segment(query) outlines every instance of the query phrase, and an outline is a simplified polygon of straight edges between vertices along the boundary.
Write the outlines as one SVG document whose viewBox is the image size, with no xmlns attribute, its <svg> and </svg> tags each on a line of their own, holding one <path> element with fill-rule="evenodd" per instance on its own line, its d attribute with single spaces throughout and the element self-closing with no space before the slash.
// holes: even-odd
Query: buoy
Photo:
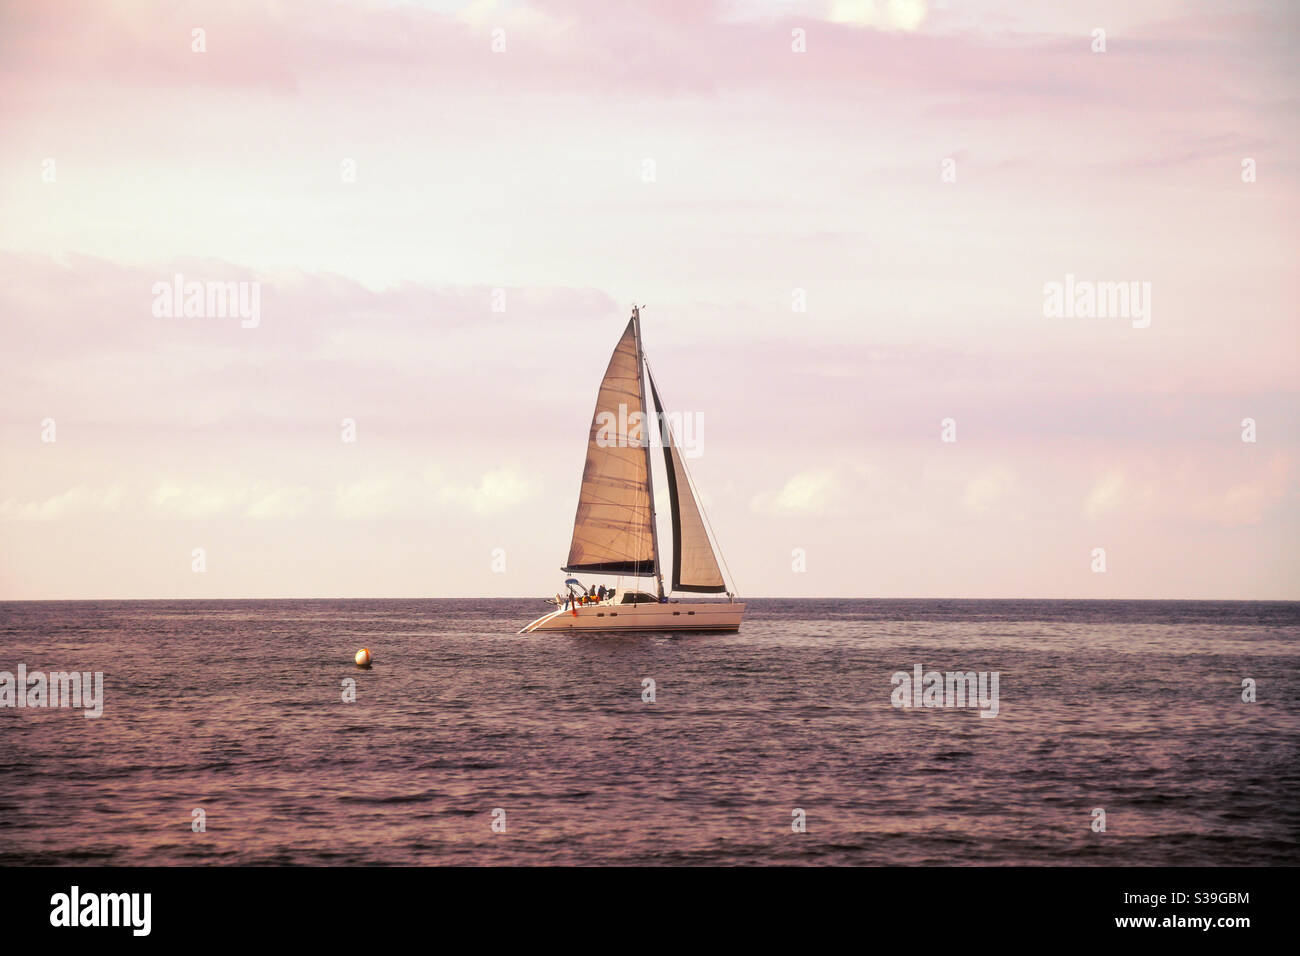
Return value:
<svg viewBox="0 0 1300 956">
<path fill-rule="evenodd" d="M 355 662 L 358 667 L 367 668 L 371 667 L 371 654 L 368 648 L 362 648 L 355 654 Z"/>
</svg>

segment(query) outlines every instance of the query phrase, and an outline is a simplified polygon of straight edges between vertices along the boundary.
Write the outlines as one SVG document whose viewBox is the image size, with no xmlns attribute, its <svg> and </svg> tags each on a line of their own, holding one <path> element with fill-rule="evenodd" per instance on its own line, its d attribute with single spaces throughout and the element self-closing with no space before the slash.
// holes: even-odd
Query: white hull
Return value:
<svg viewBox="0 0 1300 956">
<path fill-rule="evenodd" d="M 661 603 L 580 605 L 575 608 L 559 609 L 537 619 L 520 630 L 520 634 L 539 631 L 735 631 L 739 629 L 746 604 L 736 602 L 718 603 Z"/>
</svg>

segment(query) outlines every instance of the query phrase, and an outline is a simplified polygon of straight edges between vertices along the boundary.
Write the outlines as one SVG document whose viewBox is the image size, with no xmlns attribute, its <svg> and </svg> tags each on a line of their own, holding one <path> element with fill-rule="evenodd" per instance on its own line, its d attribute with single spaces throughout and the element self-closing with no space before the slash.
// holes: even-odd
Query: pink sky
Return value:
<svg viewBox="0 0 1300 956">
<path fill-rule="evenodd" d="M 669 406 L 703 417 L 703 453 L 691 466 L 742 594 L 754 596 L 1300 598 L 1298 327 L 1297 7 L 1267 3 L 643 2 L 280 2 L 264 3 L 15 2 L 0 8 L 0 305 L 6 330 L 0 358 L 0 598 L 514 596 L 554 593 L 567 549 L 595 389 L 633 301 L 643 302 L 645 345 Z M 179 273 L 192 280 L 260 282 L 261 320 L 155 317 L 152 288 Z M 1044 283 L 1076 279 L 1151 283 L 1151 320 L 1044 317 Z M 956 420 L 957 442 L 940 442 L 942 419 Z M 357 442 L 340 440 L 341 419 L 356 420 Z M 206 573 L 191 571 L 193 548 L 206 549 Z M 1090 570 L 1096 547 L 1106 549 L 1106 574 Z M 1257 441 L 1242 442 L 1242 419 L 1256 420 Z"/>
</svg>

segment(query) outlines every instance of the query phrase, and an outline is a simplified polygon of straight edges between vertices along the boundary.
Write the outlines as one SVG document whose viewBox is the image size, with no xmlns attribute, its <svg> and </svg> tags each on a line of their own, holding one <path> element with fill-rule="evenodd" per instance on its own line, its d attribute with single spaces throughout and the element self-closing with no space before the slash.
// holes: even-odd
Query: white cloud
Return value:
<svg viewBox="0 0 1300 956">
<path fill-rule="evenodd" d="M 436 496 L 441 505 L 459 508 L 466 508 L 477 514 L 491 514 L 506 510 L 534 496 L 536 490 L 532 482 L 508 468 L 497 468 L 485 473 L 476 484 L 465 484 L 443 481 L 436 469 L 426 472 L 426 478 L 437 486 Z"/>
<path fill-rule="evenodd" d="M 1229 526 L 1260 523 L 1266 511 L 1283 501 L 1292 490 L 1291 462 L 1286 455 L 1275 455 L 1255 478 L 1232 485 L 1221 495 L 1206 503 L 1205 510 L 1219 523 Z"/>
<path fill-rule="evenodd" d="M 503 3 L 498 0 L 470 0 L 459 8 L 457 16 L 461 21 L 481 29 L 501 27 L 520 28 L 547 28 L 556 29 L 563 25 L 563 21 L 551 13 L 532 4 L 519 2 Z"/>
<path fill-rule="evenodd" d="M 337 486 L 333 493 L 333 510 L 340 516 L 350 518 L 367 518 L 388 516 L 394 514 L 406 496 L 398 493 L 397 483 L 385 476 L 373 476 L 359 481 Z"/>
<path fill-rule="evenodd" d="M 1294 491 L 1293 458 L 1279 453 L 1263 464 L 1248 466 L 1253 474 L 1228 484 L 1224 472 L 1212 472 L 1200 466 L 1185 464 L 1179 467 L 1164 466 L 1157 471 L 1152 465 L 1130 469 L 1134 474 L 1118 469 L 1110 471 L 1095 481 L 1085 500 L 1084 513 L 1090 520 L 1109 513 L 1121 513 L 1127 518 L 1203 521 L 1227 527 L 1258 524 L 1269 510 L 1284 502 Z M 1234 476 L 1241 475 L 1238 466 L 1231 471 Z"/>
<path fill-rule="evenodd" d="M 154 491 L 151 500 L 156 509 L 166 514 L 190 518 L 203 518 L 234 510 L 242 501 L 244 493 L 214 484 L 196 483 L 185 484 L 167 481 L 160 484 Z"/>
<path fill-rule="evenodd" d="M 243 512 L 246 516 L 259 519 L 268 519 L 294 517 L 302 514 L 309 508 L 313 495 L 311 489 L 303 486 L 277 488 L 258 494 Z"/>
<path fill-rule="evenodd" d="M 0 519 L 20 521 L 43 521 L 56 520 L 71 515 L 97 511 L 109 512 L 118 510 L 124 496 L 123 489 L 116 485 L 107 488 L 97 489 L 79 485 L 59 494 L 42 500 L 21 502 L 12 498 L 6 499 L 0 505 Z"/>
<path fill-rule="evenodd" d="M 832 471 L 798 473 L 788 479 L 782 488 L 774 493 L 760 493 L 751 500 L 751 508 L 758 512 L 772 514 L 821 514 L 827 509 L 839 488 L 839 480 Z"/>
<path fill-rule="evenodd" d="M 1014 489 L 1016 482 L 1015 474 L 1007 468 L 1000 466 L 992 466 L 979 473 L 966 484 L 962 501 L 964 507 L 970 514 L 983 515 L 993 510 L 994 506 Z"/>
<path fill-rule="evenodd" d="M 535 496 L 537 490 L 534 482 L 511 468 L 501 467 L 487 471 L 476 482 L 448 478 L 439 466 L 430 466 L 418 475 L 378 475 L 335 487 L 332 505 L 336 514 L 351 518 L 381 517 L 399 515 L 430 515 L 451 512 L 468 512 L 478 515 L 496 514 L 514 507 Z"/>
<path fill-rule="evenodd" d="M 927 13 L 927 0 L 832 0 L 828 16 L 829 21 L 886 30 L 914 31 L 919 28 Z"/>
<path fill-rule="evenodd" d="M 1122 499 L 1125 486 L 1125 477 L 1123 471 L 1115 470 L 1104 475 L 1095 482 L 1088 494 L 1084 504 L 1084 513 L 1091 520 L 1118 507 Z"/>
</svg>

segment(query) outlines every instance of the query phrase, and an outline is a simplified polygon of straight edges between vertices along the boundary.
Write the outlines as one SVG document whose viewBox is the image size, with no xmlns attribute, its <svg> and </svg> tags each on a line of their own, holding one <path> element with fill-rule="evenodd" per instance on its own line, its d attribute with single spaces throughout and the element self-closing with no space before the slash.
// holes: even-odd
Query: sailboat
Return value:
<svg viewBox="0 0 1300 956">
<path fill-rule="evenodd" d="M 746 608 L 727 585 L 710 530 L 642 348 L 639 308 L 634 306 L 628 325 L 613 352 L 597 395 L 568 559 L 561 570 L 570 575 L 616 576 L 618 584 L 612 588 L 585 586 L 576 576 L 565 579 L 565 590 L 551 601 L 556 607 L 518 631 L 737 631 Z M 671 510 L 672 586 L 666 594 L 656 515 L 646 381 L 659 425 Z M 676 593 L 725 595 L 726 601 L 679 600 Z M 654 594 L 638 585 L 622 587 L 623 578 L 652 578 Z"/>
</svg>

